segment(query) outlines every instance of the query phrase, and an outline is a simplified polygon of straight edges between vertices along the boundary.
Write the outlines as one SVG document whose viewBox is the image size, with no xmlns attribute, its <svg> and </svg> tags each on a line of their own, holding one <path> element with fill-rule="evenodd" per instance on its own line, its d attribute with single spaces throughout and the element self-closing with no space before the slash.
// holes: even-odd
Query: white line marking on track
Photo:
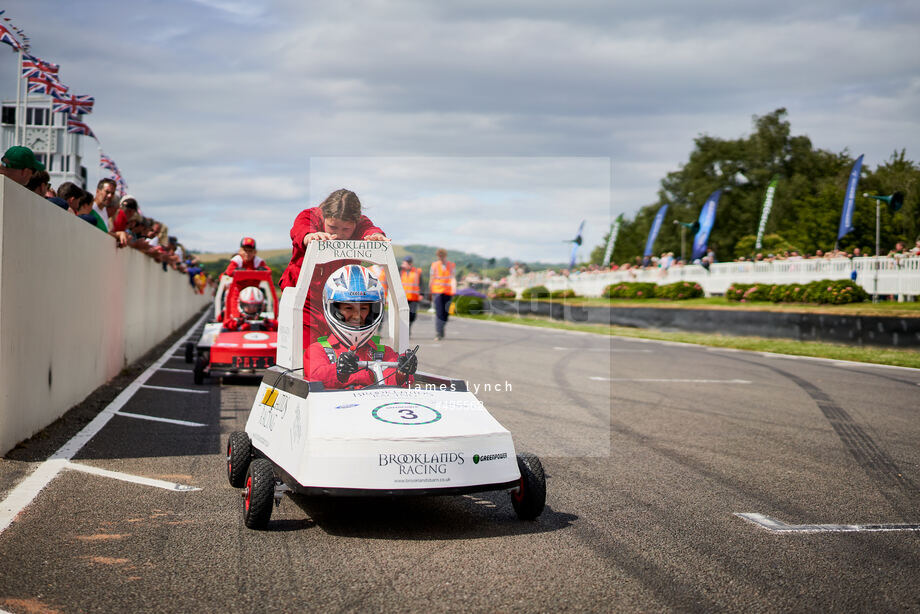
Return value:
<svg viewBox="0 0 920 614">
<path fill-rule="evenodd" d="M 688 379 L 666 378 L 611 378 L 595 376 L 590 376 L 589 379 L 599 381 L 622 382 L 637 382 L 660 383 L 693 383 L 736 384 L 751 384 L 752 382 L 748 380 L 734 379 L 727 380 L 709 379 Z"/>
<path fill-rule="evenodd" d="M 192 427 L 202 427 L 207 426 L 207 424 L 181 420 L 164 418 L 154 416 L 118 411 L 115 415 L 126 417 L 166 423 Z"/>
<path fill-rule="evenodd" d="M 790 533 L 795 532 L 815 533 L 822 532 L 871 532 L 894 531 L 920 531 L 920 524 L 892 523 L 868 524 L 817 524 L 791 525 L 762 514 L 754 513 L 735 513 L 734 515 L 744 519 L 772 532 Z"/>
<path fill-rule="evenodd" d="M 603 348 L 582 348 L 559 346 L 554 346 L 553 350 L 564 351 L 574 350 L 574 351 L 616 353 L 651 353 L 653 350 L 645 349 L 625 349 Z"/>
<path fill-rule="evenodd" d="M 185 492 L 198 491 L 202 488 L 150 478 L 123 473 L 70 462 L 64 468 L 74 470 L 142 485 L 150 486 L 172 491 Z"/>
<path fill-rule="evenodd" d="M 69 460 L 93 437 L 104 427 L 107 423 L 131 398 L 145 381 L 150 378 L 193 333 L 195 329 L 210 313 L 206 309 L 195 325 L 134 381 L 130 384 L 104 409 L 87 425 L 46 460 L 30 475 L 9 492 L 7 496 L 0 504 L 0 534 L 10 526 L 17 516 L 61 470 L 65 468 Z"/>
<path fill-rule="evenodd" d="M 207 394 L 210 392 L 207 390 L 199 390 L 182 388 L 172 387 L 168 387 L 144 384 L 140 386 L 141 388 L 159 390 L 178 392 L 182 392 L 200 394 Z"/>
<path fill-rule="evenodd" d="M 160 371 L 175 372 L 190 373 L 193 371 L 190 369 L 186 369 L 172 368 L 162 367 L 158 370 Z"/>
</svg>

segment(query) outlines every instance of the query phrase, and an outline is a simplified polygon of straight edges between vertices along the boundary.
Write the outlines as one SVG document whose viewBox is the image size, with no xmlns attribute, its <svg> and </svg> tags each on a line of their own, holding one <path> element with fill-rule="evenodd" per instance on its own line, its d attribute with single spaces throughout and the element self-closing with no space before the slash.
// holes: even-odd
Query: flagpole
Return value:
<svg viewBox="0 0 920 614">
<path fill-rule="evenodd" d="M 14 126 L 13 141 L 10 145 L 20 145 L 21 141 L 19 137 L 21 116 L 20 109 L 21 99 L 20 94 L 22 83 L 23 50 L 21 46 L 18 50 L 18 69 L 17 76 L 16 99 L 16 109 Z"/>
<path fill-rule="evenodd" d="M 23 108 L 22 131 L 22 137 L 19 143 L 21 146 L 26 144 L 28 121 L 28 102 L 29 100 L 28 81 L 27 79 L 23 100 Z"/>
<path fill-rule="evenodd" d="M 50 176 L 51 168 L 52 145 L 51 145 L 53 117 L 52 106 L 53 96 L 48 96 L 48 118 L 47 141 L 47 147 L 46 170 Z"/>
</svg>

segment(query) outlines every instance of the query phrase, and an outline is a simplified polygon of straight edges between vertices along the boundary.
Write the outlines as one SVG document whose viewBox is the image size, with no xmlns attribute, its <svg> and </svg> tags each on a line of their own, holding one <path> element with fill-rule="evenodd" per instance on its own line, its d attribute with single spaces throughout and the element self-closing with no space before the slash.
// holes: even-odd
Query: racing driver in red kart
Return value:
<svg viewBox="0 0 920 614">
<path fill-rule="evenodd" d="M 417 366 L 417 358 L 411 351 L 399 356 L 391 347 L 380 344 L 379 337 L 374 336 L 383 318 L 384 294 L 382 283 L 361 265 L 350 264 L 337 269 L 328 277 L 323 290 L 323 314 L 332 333 L 319 339 L 308 347 L 310 369 L 309 380 L 322 382 L 327 389 L 364 387 L 376 383 L 384 385 L 411 386 Z M 359 367 L 358 361 L 372 361 L 397 362 L 397 368 L 384 369 L 384 381 L 377 382 L 373 373 L 369 369 Z"/>
<path fill-rule="evenodd" d="M 238 330 L 243 331 L 256 330 L 277 331 L 277 320 L 262 317 L 265 307 L 265 295 L 258 287 L 251 286 L 242 289 L 239 294 L 239 316 L 228 315 L 224 320 L 222 328 L 232 331 Z"/>
</svg>

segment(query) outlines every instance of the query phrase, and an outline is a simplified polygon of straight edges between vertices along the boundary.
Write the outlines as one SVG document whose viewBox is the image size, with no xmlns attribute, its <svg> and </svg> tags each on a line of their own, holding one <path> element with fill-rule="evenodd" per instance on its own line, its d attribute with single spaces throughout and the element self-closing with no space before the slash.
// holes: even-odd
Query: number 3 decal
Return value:
<svg viewBox="0 0 920 614">
<path fill-rule="evenodd" d="M 401 419 L 410 420 L 417 419 L 418 415 L 410 409 L 402 409 L 397 412 L 401 415 Z"/>
</svg>

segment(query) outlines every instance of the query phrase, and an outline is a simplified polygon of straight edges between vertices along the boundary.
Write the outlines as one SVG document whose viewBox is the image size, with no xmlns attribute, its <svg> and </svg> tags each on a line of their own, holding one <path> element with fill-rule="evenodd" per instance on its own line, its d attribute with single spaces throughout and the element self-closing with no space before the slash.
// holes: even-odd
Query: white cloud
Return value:
<svg viewBox="0 0 920 614">
<path fill-rule="evenodd" d="M 294 214 L 341 186 L 357 190 L 372 218 L 397 239 L 487 250 L 487 255 L 532 258 L 586 219 L 586 248 L 599 242 L 612 216 L 656 201 L 660 178 L 686 161 L 698 134 L 735 138 L 751 131 L 751 117 L 786 106 L 794 134 L 807 134 L 818 148 L 866 154 L 867 162 L 878 163 L 903 146 L 914 159 L 920 136 L 920 59 L 914 52 L 920 9 L 916 3 L 778 0 L 769 6 L 720 0 L 703 4 L 672 0 L 653 2 L 533 1 L 434 3 L 417 0 L 360 0 L 349 2 L 199 0 L 189 3 L 112 3 L 96 0 L 72 4 L 35 0 L 7 12 L 32 37 L 34 53 L 62 64 L 62 77 L 77 92 L 95 95 L 98 104 L 87 120 L 121 168 L 136 196 L 196 248 L 223 249 L 254 228 L 264 235 L 259 245 L 284 247 Z M 92 141 L 84 149 L 91 182 L 99 176 Z M 15 61 L 0 62 L 0 83 L 14 82 Z"/>
</svg>

